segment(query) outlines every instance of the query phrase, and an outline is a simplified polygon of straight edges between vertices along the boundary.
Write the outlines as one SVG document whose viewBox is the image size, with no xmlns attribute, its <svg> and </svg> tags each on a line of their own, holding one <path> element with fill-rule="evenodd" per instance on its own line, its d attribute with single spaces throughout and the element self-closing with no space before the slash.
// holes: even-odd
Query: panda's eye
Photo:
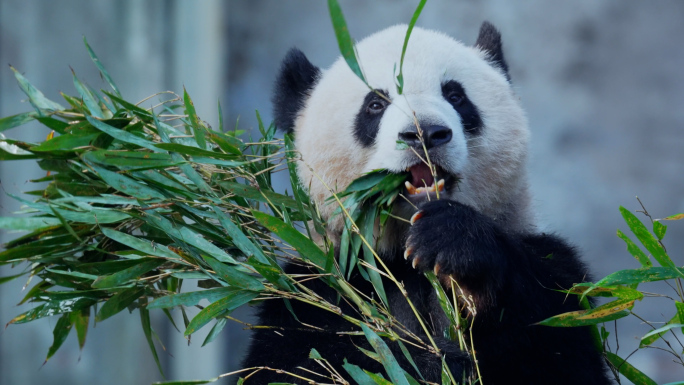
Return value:
<svg viewBox="0 0 684 385">
<path fill-rule="evenodd" d="M 366 110 L 368 113 L 375 114 L 382 112 L 386 107 L 386 103 L 384 101 L 380 100 L 373 100 L 367 105 Z"/>
<path fill-rule="evenodd" d="M 464 95 L 458 92 L 450 92 L 447 97 L 449 102 L 455 105 L 461 104 L 464 100 Z"/>
</svg>

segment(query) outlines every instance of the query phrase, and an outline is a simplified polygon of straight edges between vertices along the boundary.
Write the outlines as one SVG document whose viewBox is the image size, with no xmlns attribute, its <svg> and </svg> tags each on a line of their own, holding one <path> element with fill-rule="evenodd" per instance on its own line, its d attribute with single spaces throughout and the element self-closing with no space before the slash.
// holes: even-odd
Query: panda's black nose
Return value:
<svg viewBox="0 0 684 385">
<path fill-rule="evenodd" d="M 423 132 L 423 141 L 424 139 L 426 149 L 428 149 L 448 143 L 452 138 L 452 130 L 446 127 L 437 125 L 431 125 L 427 126 L 421 127 Z M 415 148 L 423 148 L 416 128 L 413 128 L 409 131 L 399 133 L 398 138 L 403 141 L 408 145 Z"/>
</svg>

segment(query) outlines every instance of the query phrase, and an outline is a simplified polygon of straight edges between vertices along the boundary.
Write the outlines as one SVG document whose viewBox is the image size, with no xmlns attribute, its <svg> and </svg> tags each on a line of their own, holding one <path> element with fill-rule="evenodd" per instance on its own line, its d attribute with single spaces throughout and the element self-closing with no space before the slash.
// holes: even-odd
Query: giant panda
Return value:
<svg viewBox="0 0 684 385">
<path fill-rule="evenodd" d="M 383 260 L 402 284 L 426 321 L 452 373 L 473 373 L 473 358 L 441 334 L 447 322 L 432 288 L 421 272 L 433 271 L 441 278 L 454 277 L 475 306 L 472 342 L 484 384 L 609 384 L 605 364 L 587 328 L 556 328 L 534 325 L 547 317 L 580 309 L 577 299 L 560 291 L 588 279 L 588 272 L 571 245 L 553 235 L 537 232 L 531 210 L 526 168 L 529 134 L 527 119 L 512 86 L 499 31 L 485 21 L 474 46 L 467 46 L 444 34 L 420 28 L 413 29 L 403 64 L 404 89 L 400 96 L 397 91 L 395 65 L 399 61 L 407 25 L 397 25 L 371 35 L 356 45 L 363 73 L 372 90 L 355 75 L 341 57 L 326 71 L 312 65 L 302 52 L 293 48 L 282 62 L 273 97 L 275 123 L 280 130 L 294 134 L 296 149 L 302 154 L 297 171 L 301 182 L 321 209 L 331 239 L 338 239 L 344 223 L 332 214 L 336 206 L 326 201 L 332 195 L 323 182 L 339 192 L 363 173 L 379 168 L 408 175 L 403 198 L 397 200 L 394 214 L 411 221 L 392 221 L 380 236 L 377 247 Z M 255 330 L 243 367 L 268 367 L 323 381 L 305 370 L 324 371 L 308 354 L 312 347 L 338 369 L 345 360 L 375 373 L 384 372 L 382 365 L 362 353 L 356 346 L 370 348 L 363 336 L 337 333 L 359 330 L 339 316 L 296 301 L 289 303 L 297 320 L 282 300 L 268 300 L 260 307 L 257 324 L 271 327 Z M 385 284 L 391 312 L 414 333 L 426 337 L 404 298 L 394 284 Z M 432 353 L 414 348 L 411 353 L 425 380 L 441 384 L 441 358 Z M 282 372 L 264 369 L 249 377 L 246 382 L 260 385 L 272 382 L 308 383 L 301 379 Z M 316 279 L 308 282 L 315 292 L 335 303 L 337 294 Z M 396 345 L 389 345 L 404 369 L 419 378 Z M 358 274 L 350 279 L 354 286 L 371 293 L 373 288 Z M 436 168 L 437 181 L 419 156 L 424 154 L 423 144 Z M 309 273 L 306 268 L 291 263 L 285 269 L 290 274 Z M 341 311 L 355 315 L 355 310 L 341 302 Z M 415 150 L 397 148 L 398 139 Z M 418 133 L 417 124 L 422 129 L 422 143 Z"/>
</svg>

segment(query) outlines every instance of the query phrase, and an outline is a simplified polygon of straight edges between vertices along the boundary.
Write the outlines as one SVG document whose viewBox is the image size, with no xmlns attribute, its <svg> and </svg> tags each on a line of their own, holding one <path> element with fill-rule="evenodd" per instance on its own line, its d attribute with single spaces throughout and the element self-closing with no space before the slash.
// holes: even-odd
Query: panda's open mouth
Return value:
<svg viewBox="0 0 684 385">
<path fill-rule="evenodd" d="M 409 174 L 408 179 L 405 183 L 406 191 L 411 198 L 422 198 L 428 195 L 434 195 L 447 189 L 454 176 L 448 173 L 440 167 L 435 165 L 435 176 L 431 171 L 429 166 L 422 162 L 408 168 Z"/>
</svg>

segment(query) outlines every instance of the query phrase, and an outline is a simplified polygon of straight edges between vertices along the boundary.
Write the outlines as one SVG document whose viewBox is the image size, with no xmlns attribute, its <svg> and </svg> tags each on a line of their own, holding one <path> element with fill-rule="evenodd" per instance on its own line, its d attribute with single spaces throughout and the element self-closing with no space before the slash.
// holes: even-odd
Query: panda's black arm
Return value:
<svg viewBox="0 0 684 385">
<path fill-rule="evenodd" d="M 453 276 L 466 293 L 474 296 L 474 300 L 484 309 L 496 305 L 502 295 L 510 296 L 519 290 L 521 295 L 529 291 L 555 295 L 553 290 L 566 289 L 585 279 L 586 269 L 570 246 L 557 237 L 543 234 L 518 234 L 505 231 L 495 221 L 466 205 L 451 200 L 439 200 L 424 204 L 408 232 L 405 256 L 411 266 L 418 270 L 432 270 L 442 277 Z M 530 310 L 534 312 L 535 305 Z"/>
<path fill-rule="evenodd" d="M 409 231 L 407 242 L 409 265 L 422 270 L 437 270 L 442 277 L 453 275 L 467 296 L 472 296 L 476 311 L 473 327 L 473 342 L 482 373 L 486 373 L 484 383 L 505 383 L 513 372 L 522 375 L 524 383 L 603 384 L 611 383 L 606 378 L 601 358 L 594 345 L 588 328 L 553 328 L 535 324 L 553 315 L 580 309 L 577 297 L 559 291 L 588 279 L 585 267 L 572 247 L 555 236 L 543 234 L 516 234 L 505 231 L 493 220 L 460 203 L 444 200 L 421 205 L 422 212 Z"/>
</svg>

